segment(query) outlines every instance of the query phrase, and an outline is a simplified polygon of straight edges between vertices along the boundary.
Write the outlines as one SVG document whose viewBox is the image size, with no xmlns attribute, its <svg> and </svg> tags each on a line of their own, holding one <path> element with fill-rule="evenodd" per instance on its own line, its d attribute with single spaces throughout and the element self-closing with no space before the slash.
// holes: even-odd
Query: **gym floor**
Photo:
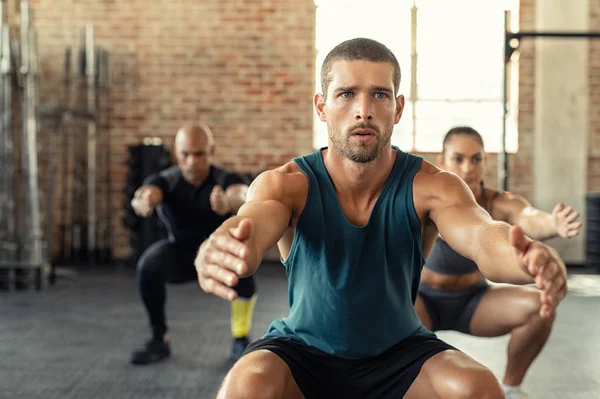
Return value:
<svg viewBox="0 0 600 399">
<path fill-rule="evenodd" d="M 148 338 L 145 315 L 137 295 L 133 270 L 84 271 L 59 278 L 56 285 L 41 291 L 22 291 L 0 292 L 0 398 L 20 399 L 119 398 L 213 398 L 223 377 L 231 365 L 228 358 L 231 343 L 229 327 L 229 306 L 226 302 L 205 294 L 193 283 L 180 286 L 169 286 L 167 307 L 173 356 L 166 362 L 149 366 L 132 366 L 128 362 L 131 351 Z M 562 305 L 550 341 L 531 369 L 524 385 L 534 399 L 600 399 L 600 275 L 570 270 L 570 294 Z M 283 266 L 267 264 L 257 272 L 259 296 L 254 318 L 253 337 L 259 337 L 266 329 L 271 320 L 287 314 L 287 288 Z M 440 332 L 439 336 L 489 367 L 500 377 L 503 371 L 508 336 L 497 338 L 475 338 L 451 332 Z"/>
</svg>

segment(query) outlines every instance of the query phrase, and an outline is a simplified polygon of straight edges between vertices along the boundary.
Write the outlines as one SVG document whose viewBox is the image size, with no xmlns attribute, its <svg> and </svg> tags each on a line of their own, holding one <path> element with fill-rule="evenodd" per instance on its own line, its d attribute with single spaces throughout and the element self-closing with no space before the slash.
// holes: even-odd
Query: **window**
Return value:
<svg viewBox="0 0 600 399">
<path fill-rule="evenodd" d="M 317 10 L 316 33 L 316 91 L 320 92 L 320 67 L 327 52 L 341 41 L 355 37 L 368 37 L 382 42 L 392 50 L 398 59 L 402 72 L 400 91 L 408 99 L 401 121 L 395 127 L 391 142 L 406 151 L 440 152 L 443 136 L 448 129 L 459 124 L 472 126 L 483 135 L 487 152 L 502 151 L 503 86 L 504 72 L 503 48 L 504 44 L 504 9 L 510 9 L 516 18 L 518 1 L 484 2 L 477 0 L 421 0 L 369 0 L 366 7 L 364 0 L 316 0 Z M 517 148 L 516 104 L 509 103 L 507 121 L 507 151 L 515 152 Z M 313 145 L 317 148 L 327 145 L 326 125 L 318 119 L 315 112 Z M 517 98 L 514 92 L 516 86 L 513 81 L 510 86 L 510 98 Z M 511 71 L 516 69 L 516 62 L 510 62 Z M 410 56 L 414 39 L 416 52 Z M 416 70 L 410 69 L 415 56 Z M 410 16 L 416 6 L 416 19 Z M 416 34 L 412 37 L 413 27 Z"/>
</svg>

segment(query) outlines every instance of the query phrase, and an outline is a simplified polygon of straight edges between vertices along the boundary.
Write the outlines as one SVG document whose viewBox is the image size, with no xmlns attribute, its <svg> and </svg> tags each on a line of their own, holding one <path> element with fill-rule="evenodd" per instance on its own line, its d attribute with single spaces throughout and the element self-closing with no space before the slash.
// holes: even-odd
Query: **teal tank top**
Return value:
<svg viewBox="0 0 600 399">
<path fill-rule="evenodd" d="M 421 227 L 413 203 L 413 179 L 421 164 L 422 158 L 402 152 L 396 146 L 397 156 L 392 170 L 373 209 L 368 223 L 361 227 L 351 224 L 344 215 L 326 168 L 320 150 L 293 160 L 309 180 L 308 199 L 297 224 L 289 255 L 283 262 L 288 276 L 288 298 L 290 306 L 290 316 L 271 322 L 265 338 L 288 337 L 338 357 L 354 359 L 378 355 L 400 341 L 412 335 L 434 335 L 423 327 L 413 307 L 419 284 L 421 270 L 424 263 L 421 245 Z"/>
</svg>

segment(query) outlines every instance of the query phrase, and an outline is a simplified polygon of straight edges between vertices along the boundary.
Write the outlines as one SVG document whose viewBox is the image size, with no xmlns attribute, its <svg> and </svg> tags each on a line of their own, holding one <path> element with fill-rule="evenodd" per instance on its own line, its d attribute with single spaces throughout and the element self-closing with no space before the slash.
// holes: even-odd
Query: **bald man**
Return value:
<svg viewBox="0 0 600 399">
<path fill-rule="evenodd" d="M 134 195 L 131 208 L 140 216 L 147 217 L 156 211 L 168 230 L 168 238 L 154 243 L 143 253 L 138 262 L 136 271 L 139 291 L 147 312 L 153 337 L 142 347 L 132 354 L 131 363 L 136 364 L 147 364 L 157 362 L 170 357 L 170 350 L 165 313 L 166 283 L 183 283 L 197 280 L 194 260 L 201 243 L 230 216 L 234 215 L 245 201 L 247 185 L 240 176 L 212 165 L 211 158 L 215 149 L 213 136 L 208 125 L 187 124 L 177 132 L 174 149 L 178 165 L 148 177 Z M 249 343 L 247 336 L 249 332 L 255 300 L 255 288 L 253 277 L 240 280 L 236 288 L 238 299 L 231 304 L 231 328 L 233 336 L 232 359 L 237 361 Z"/>
</svg>

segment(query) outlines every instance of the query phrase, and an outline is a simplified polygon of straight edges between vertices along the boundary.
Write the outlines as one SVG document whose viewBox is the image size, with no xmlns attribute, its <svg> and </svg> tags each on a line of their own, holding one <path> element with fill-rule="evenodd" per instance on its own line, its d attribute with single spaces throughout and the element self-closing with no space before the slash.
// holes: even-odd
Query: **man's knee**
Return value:
<svg viewBox="0 0 600 399">
<path fill-rule="evenodd" d="M 489 369 L 482 367 L 478 367 L 459 371 L 455 376 L 451 377 L 446 381 L 447 391 L 449 392 L 448 399 L 504 399 L 505 397 L 503 390 L 497 378 Z"/>
<path fill-rule="evenodd" d="M 168 243 L 161 242 L 154 243 L 143 252 L 138 261 L 136 267 L 136 272 L 138 279 L 143 280 L 150 277 L 164 274 L 164 270 L 172 260 L 172 255 Z"/>
<path fill-rule="evenodd" d="M 271 399 L 283 397 L 286 392 L 286 386 L 288 378 L 289 369 L 285 363 L 276 355 L 267 351 L 256 351 L 242 357 L 233 367 L 226 376 L 219 391 L 217 399 L 235 399 L 240 398 L 249 399 L 260 398 Z"/>
<path fill-rule="evenodd" d="M 430 391 L 426 388 L 430 386 L 436 396 L 445 399 L 504 399 L 504 393 L 496 376 L 488 369 L 463 353 L 455 350 L 448 350 L 435 355 L 426 362 L 422 369 L 423 376 L 416 379 L 415 383 L 421 382 L 420 386 L 414 386 L 414 392 L 418 394 Z"/>
<path fill-rule="evenodd" d="M 218 395 L 218 399 L 233 399 L 242 398 L 246 399 L 261 398 L 281 398 L 283 395 L 283 389 L 262 370 L 254 368 L 247 369 L 233 368 L 227 375 L 224 380 Z"/>
</svg>

